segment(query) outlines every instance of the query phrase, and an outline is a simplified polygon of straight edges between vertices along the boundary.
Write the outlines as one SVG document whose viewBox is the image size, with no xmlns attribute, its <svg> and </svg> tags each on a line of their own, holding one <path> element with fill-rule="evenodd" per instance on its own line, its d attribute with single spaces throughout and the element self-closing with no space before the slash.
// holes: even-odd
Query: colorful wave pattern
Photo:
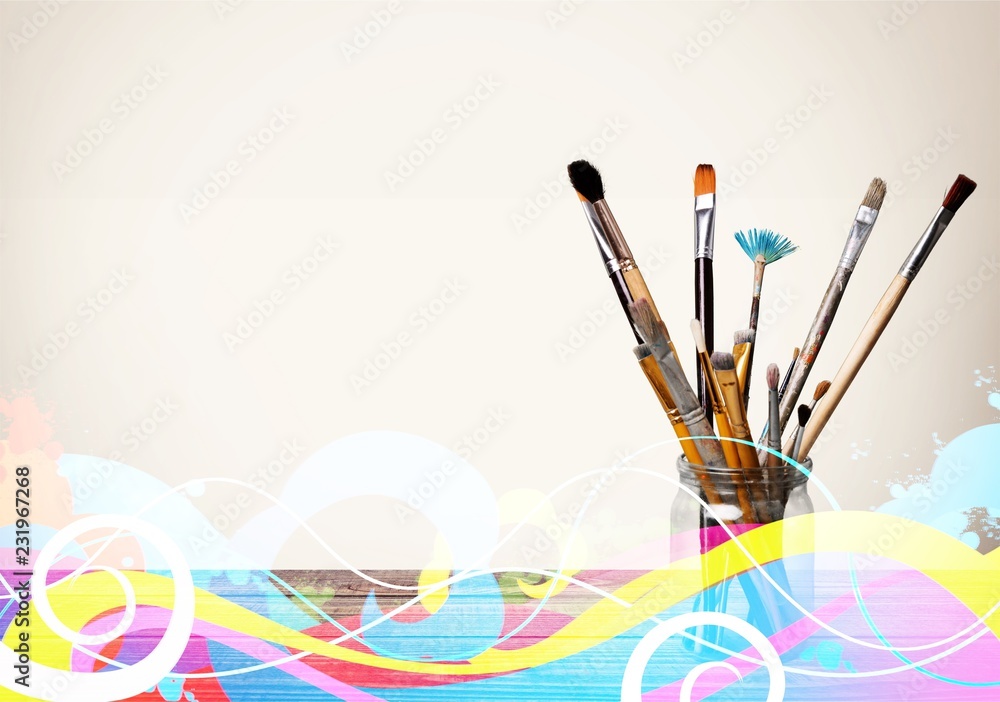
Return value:
<svg viewBox="0 0 1000 702">
<path fill-rule="evenodd" d="M 38 528 L 31 601 L 32 687 L 27 690 L 11 682 L 19 627 L 14 626 L 16 574 L 5 565 L 0 593 L 2 699 L 223 701 L 276 700 L 785 700 L 1000 700 L 1000 549 L 983 555 L 964 540 L 893 512 L 822 512 L 728 536 L 707 554 L 687 552 L 688 534 L 672 537 L 668 566 L 650 571 L 605 570 L 495 571 L 466 563 L 417 574 L 370 574 L 347 568 L 334 571 L 276 571 L 258 567 L 192 567 L 192 558 L 150 502 L 140 509 L 73 515 Z M 960 443 L 964 484 L 976 486 L 975 463 L 995 472 L 1000 425 L 988 425 Z M 49 444 L 31 460 L 59 463 L 51 481 L 65 480 L 74 496 L 73 470 L 79 461 Z M 756 597 L 775 604 L 782 614 L 768 626 L 749 617 Z M 5 443 L 0 457 L 8 484 L 9 466 L 36 448 Z M 707 591 L 725 587 L 726 607 L 711 611 L 704 605 Z M 129 553 L 118 560 L 134 567 L 94 566 L 116 547 Z M 980 492 L 994 490 L 995 481 L 978 483 Z M 670 476 L 629 468 L 668 481 Z M 4 563 L 11 564 L 12 553 L 0 551 Z"/>
</svg>

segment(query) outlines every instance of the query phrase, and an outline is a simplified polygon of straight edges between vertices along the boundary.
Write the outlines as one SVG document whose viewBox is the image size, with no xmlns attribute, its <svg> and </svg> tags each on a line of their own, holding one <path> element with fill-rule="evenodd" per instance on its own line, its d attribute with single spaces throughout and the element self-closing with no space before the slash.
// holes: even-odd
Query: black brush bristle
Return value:
<svg viewBox="0 0 1000 702">
<path fill-rule="evenodd" d="M 808 422 L 812 411 L 810 407 L 806 404 L 800 404 L 797 411 L 799 426 L 804 428 Z"/>
<path fill-rule="evenodd" d="M 959 175 L 954 183 L 949 190 L 945 197 L 943 204 L 944 208 L 954 213 L 961 207 L 969 196 L 975 191 L 977 184 L 973 181 L 964 175 Z"/>
<path fill-rule="evenodd" d="M 568 172 L 571 183 L 577 192 L 592 203 L 604 199 L 604 187 L 602 178 L 599 171 L 591 164 L 585 160 L 578 160 L 568 165 Z"/>
</svg>

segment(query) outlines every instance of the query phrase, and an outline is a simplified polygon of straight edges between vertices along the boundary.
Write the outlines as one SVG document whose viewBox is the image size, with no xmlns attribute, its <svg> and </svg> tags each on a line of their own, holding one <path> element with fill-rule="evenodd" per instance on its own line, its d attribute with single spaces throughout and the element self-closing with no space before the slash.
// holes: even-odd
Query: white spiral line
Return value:
<svg viewBox="0 0 1000 702">
<path fill-rule="evenodd" d="M 101 566 L 97 569 L 109 572 L 125 592 L 126 606 L 124 618 L 111 631 L 97 635 L 85 635 L 66 626 L 53 611 L 48 594 L 47 576 L 63 548 L 88 531 L 115 526 L 134 532 L 146 539 L 164 556 L 173 577 L 174 599 L 166 629 L 152 650 L 139 662 L 113 671 L 100 673 L 60 670 L 35 661 L 31 661 L 31 687 L 15 688 L 5 675 L 0 678 L 0 686 L 37 699 L 71 699 L 75 702 L 100 702 L 130 698 L 145 691 L 168 675 L 180 659 L 190 638 L 194 623 L 195 593 L 192 575 L 178 546 L 159 528 L 134 516 L 122 515 L 93 515 L 75 521 L 61 529 L 46 542 L 35 560 L 31 603 L 42 620 L 55 633 L 73 646 L 100 645 L 116 638 L 134 622 L 136 607 L 135 590 L 125 576 L 115 569 Z M 0 665 L 11 664 L 17 657 L 11 648 L 0 647 Z"/>
<path fill-rule="evenodd" d="M 786 681 L 780 655 L 765 635 L 746 621 L 732 615 L 718 612 L 693 612 L 679 615 L 657 625 L 640 640 L 628 660 L 623 677 L 621 691 L 621 702 L 642 702 L 642 676 L 649 661 L 656 650 L 674 634 L 681 633 L 686 629 L 704 625 L 725 627 L 734 631 L 745 639 L 762 654 L 765 666 L 769 674 L 769 687 L 766 702 L 781 702 L 784 696 Z M 695 666 L 685 677 L 681 686 L 679 702 L 690 702 L 694 686 L 700 675 L 710 669 L 720 667 L 731 670 L 739 679 L 743 679 L 734 666 L 725 661 L 712 661 Z"/>
<path fill-rule="evenodd" d="M 352 638 L 406 610 L 426 597 L 459 581 L 478 576 L 512 570 L 537 573 L 553 578 L 549 593 L 557 580 L 565 580 L 574 584 L 585 585 L 574 578 L 563 574 L 562 567 L 556 572 L 520 568 L 496 569 L 468 569 L 426 588 L 385 583 L 357 569 L 338 554 L 303 520 L 277 497 L 248 483 L 230 478 L 207 478 L 187 481 L 163 493 L 138 510 L 137 516 L 150 509 L 170 495 L 184 490 L 189 485 L 210 482 L 234 484 L 251 490 L 267 498 L 293 518 L 324 550 L 356 575 L 373 584 L 392 589 L 405 590 L 422 590 L 420 594 L 391 611 L 367 624 L 328 642 L 335 645 Z M 984 623 L 1000 606 L 999 601 L 988 612 L 964 629 L 944 639 L 918 646 L 896 647 L 873 644 L 846 634 L 820 620 L 806 610 L 775 582 L 728 527 L 722 522 L 722 527 L 741 550 L 755 569 L 797 610 L 820 627 L 843 639 L 865 647 L 885 651 L 912 651 L 936 648 L 963 636 Z M 565 481 L 556 487 L 517 524 L 507 536 L 481 558 L 479 562 L 487 560 L 527 524 L 528 519 L 555 496 L 572 484 L 591 475 L 618 472 L 636 472 L 664 480 L 687 492 L 714 517 L 716 512 L 695 493 L 671 477 L 645 469 L 624 467 L 623 464 L 644 453 L 668 444 L 676 444 L 676 440 L 664 440 L 641 449 L 623 459 L 614 466 L 587 471 Z M 891 674 L 923 666 L 947 656 L 969 645 L 991 630 L 984 626 L 982 630 L 959 644 L 931 657 L 902 666 L 860 673 L 840 673 L 783 666 L 783 671 L 818 677 L 869 677 Z M 240 674 L 268 668 L 305 657 L 310 652 L 301 652 L 276 661 L 232 670 L 198 674 L 182 674 L 175 677 L 208 678 Z M 704 645 L 741 660 L 758 665 L 766 665 L 765 661 L 723 648 L 684 632 L 684 636 L 697 640 Z M 586 585 L 587 589 L 630 609 L 631 604 L 593 585 Z M 590 500 L 599 491 L 596 487 L 591 491 L 570 532 L 570 539 L 574 538 Z M 109 661 L 86 648 L 80 651 L 118 667 L 128 667 L 115 661 Z M 818 478 L 810 477 L 826 495 L 828 491 Z M 101 547 L 86 562 L 91 563 L 105 547 Z M 534 617 L 541 610 L 544 600 L 530 616 Z M 108 538 L 108 543 L 121 533 L 121 529 Z M 664 623 L 658 617 L 649 617 L 653 622 Z"/>
</svg>

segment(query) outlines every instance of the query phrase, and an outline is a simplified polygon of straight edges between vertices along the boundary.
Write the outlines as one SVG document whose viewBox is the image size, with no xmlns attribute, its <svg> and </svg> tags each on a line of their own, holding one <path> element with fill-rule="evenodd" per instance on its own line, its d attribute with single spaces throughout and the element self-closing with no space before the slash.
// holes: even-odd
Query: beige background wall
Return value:
<svg viewBox="0 0 1000 702">
<path fill-rule="evenodd" d="M 172 486 L 194 477 L 245 477 L 280 455 L 283 442 L 297 440 L 308 453 L 352 432 L 390 428 L 456 447 L 494 414 L 503 424 L 469 455 L 498 497 L 521 487 L 547 492 L 573 476 L 670 436 L 632 356 L 630 334 L 619 311 L 598 312 L 612 296 L 575 196 L 555 182 L 583 146 L 604 172 L 609 198 L 686 361 L 690 357 L 692 173 L 699 162 L 715 163 L 721 182 L 739 186 L 719 204 L 716 256 L 717 338 L 745 325 L 753 269 L 731 237 L 737 228 L 772 227 L 801 244 L 801 251 L 766 272 L 758 369 L 786 359 L 803 339 L 868 182 L 880 175 L 893 187 L 812 378 L 831 377 L 878 298 L 959 171 L 977 180 L 980 188 L 956 219 L 836 415 L 836 431 L 813 453 L 822 477 L 844 508 L 866 509 L 890 499 L 886 483 L 930 467 L 936 444 L 997 417 L 975 375 L 997 361 L 1000 143 L 1000 8 L 996 3 L 404 2 L 65 3 L 41 23 L 44 3 L 2 3 L 0 62 L 0 232 L 0 383 L 5 393 L 26 388 L 54 411 L 58 437 L 67 452 L 122 458 Z M 402 524 L 384 498 L 358 498 L 331 508 L 310 521 L 346 557 L 362 567 L 424 565 L 431 551 L 432 529 L 420 517 Z M 587 522 L 595 554 L 607 558 L 663 534 L 673 486 L 625 475 L 604 491 Z M 411 341 L 369 385 L 357 390 L 351 379 L 402 333 Z M 35 376 L 17 370 L 71 322 L 80 330 Z M 242 343 L 226 338 L 274 289 L 282 302 Z M 160 399 L 177 406 L 146 440 L 122 436 L 153 413 Z M 386 183 L 419 139 L 435 148 L 402 182 Z M 319 561 L 305 537 L 282 552 L 283 567 L 310 567 Z M 208 517 L 238 489 L 214 485 L 192 501 Z M 225 186 L 196 215 L 182 210 L 230 164 Z M 357 53 L 343 48 L 363 34 L 373 14 L 392 19 Z M 674 447 L 650 452 L 637 462 L 669 473 Z M 597 329 L 571 356 L 559 347 L 587 326 L 591 312 Z M 66 151 L 103 128 L 99 143 L 77 162 Z M 744 183 L 733 174 L 755 151 L 761 163 Z M 892 359 L 908 339 L 922 346 L 904 365 Z M 947 320 L 936 334 L 920 336 L 938 312 Z M 265 505 L 256 497 L 229 532 Z M 759 429 L 764 415 L 760 392 L 750 418 Z M 452 106 L 468 98 L 475 109 L 463 114 Z M 278 492 L 291 468 L 270 486 Z"/>
</svg>

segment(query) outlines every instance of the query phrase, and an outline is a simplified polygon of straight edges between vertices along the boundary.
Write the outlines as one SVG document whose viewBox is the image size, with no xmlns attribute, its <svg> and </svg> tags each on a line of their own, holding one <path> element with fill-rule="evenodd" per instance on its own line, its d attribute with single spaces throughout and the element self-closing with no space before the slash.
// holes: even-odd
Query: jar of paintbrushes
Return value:
<svg viewBox="0 0 1000 702">
<path fill-rule="evenodd" d="M 811 520 L 791 519 L 813 511 L 806 488 L 807 474 L 796 466 L 811 468 L 809 453 L 914 279 L 955 214 L 976 188 L 976 182 L 959 174 L 930 223 L 888 287 L 833 380 L 819 382 L 810 402 L 800 398 L 888 190 L 881 178 L 872 178 L 850 228 L 844 248 L 802 347 L 796 347 L 782 381 L 777 363 L 767 365 L 767 425 L 755 442 L 749 426 L 748 411 L 765 269 L 799 249 L 785 237 L 764 228 L 738 232 L 733 236 L 754 267 L 748 328 L 734 332 L 732 349 L 714 338 L 715 170 L 709 163 L 697 166 L 694 179 L 695 307 L 691 330 L 696 349 L 695 361 L 683 369 L 675 344 L 605 196 L 603 177 L 591 163 L 581 160 L 568 165 L 569 178 L 579 198 L 609 278 L 637 344 L 632 350 L 684 453 L 678 461 L 681 489 L 672 509 L 672 544 L 687 553 L 671 559 L 701 571 L 703 586 L 694 603 L 695 610 L 740 615 L 768 636 L 790 625 L 812 606 Z M 719 658 L 745 647 L 744 639 L 726 640 L 727 633 L 705 626 L 696 645 L 708 655 Z M 748 563 L 740 535 L 755 529 L 766 529 L 767 539 L 753 539 L 759 563 Z"/>
<path fill-rule="evenodd" d="M 811 522 L 785 521 L 801 515 L 813 513 L 813 505 L 807 490 L 808 474 L 794 466 L 784 465 L 753 469 L 693 465 L 683 454 L 676 460 L 680 487 L 671 507 L 672 561 L 690 564 L 701 571 L 702 585 L 692 604 L 693 611 L 731 613 L 747 621 L 769 637 L 802 618 L 792 601 L 809 612 L 813 601 L 813 536 Z M 742 638 L 727 629 L 706 625 L 694 632 L 695 638 L 685 640 L 689 650 L 707 660 L 724 658 L 746 646 Z M 777 522 L 781 522 L 780 528 L 769 527 L 773 535 L 765 550 L 754 552 L 756 563 L 748 563 L 743 553 L 709 553 L 751 530 Z M 808 472 L 813 466 L 807 458 L 802 464 Z"/>
</svg>

